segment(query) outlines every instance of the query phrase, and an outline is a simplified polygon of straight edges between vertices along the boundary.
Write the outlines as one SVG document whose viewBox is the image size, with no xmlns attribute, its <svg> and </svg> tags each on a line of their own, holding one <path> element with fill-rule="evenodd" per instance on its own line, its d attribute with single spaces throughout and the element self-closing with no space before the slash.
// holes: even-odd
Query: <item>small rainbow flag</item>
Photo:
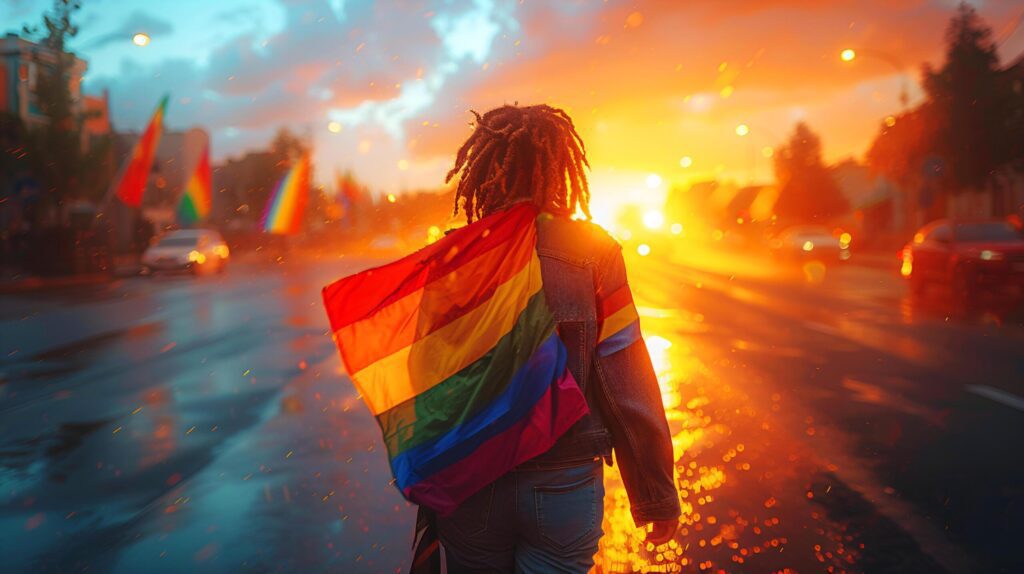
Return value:
<svg viewBox="0 0 1024 574">
<path fill-rule="evenodd" d="M 310 159 L 308 154 L 304 154 L 291 168 L 281 181 L 268 203 L 262 221 L 262 227 L 266 232 L 276 234 L 296 234 L 301 228 L 307 202 L 310 183 Z"/>
<path fill-rule="evenodd" d="M 519 204 L 457 230 L 425 248 L 394 263 L 346 277 L 326 287 L 323 294 L 334 337 L 351 378 L 381 428 L 397 486 L 407 499 L 444 515 L 454 510 L 462 501 L 519 464 L 548 450 L 564 432 L 587 412 L 586 401 L 566 365 L 566 353 L 544 295 L 540 262 L 536 252 L 536 210 L 531 204 Z"/>
<path fill-rule="evenodd" d="M 184 224 L 194 224 L 205 220 L 210 213 L 212 201 L 212 180 L 208 146 L 203 150 L 196 167 L 185 188 L 181 199 L 179 203 L 177 212 L 179 221 Z"/>
<path fill-rule="evenodd" d="M 134 146 L 132 154 L 115 184 L 115 194 L 125 204 L 131 207 L 137 207 L 141 206 L 143 194 L 146 188 L 163 128 L 163 120 L 167 107 L 169 96 L 164 96 L 154 112 L 146 129 Z"/>
</svg>

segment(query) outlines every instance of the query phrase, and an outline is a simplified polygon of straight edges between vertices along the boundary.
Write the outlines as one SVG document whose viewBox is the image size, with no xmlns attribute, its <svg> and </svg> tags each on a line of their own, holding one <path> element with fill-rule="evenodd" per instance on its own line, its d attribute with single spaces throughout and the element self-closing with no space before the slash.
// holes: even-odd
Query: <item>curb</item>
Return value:
<svg viewBox="0 0 1024 574">
<path fill-rule="evenodd" d="M 31 292 L 102 284 L 112 282 L 116 278 L 107 274 L 90 274 L 51 278 L 44 278 L 32 276 L 5 281 L 0 281 L 0 294 L 19 294 Z"/>
</svg>

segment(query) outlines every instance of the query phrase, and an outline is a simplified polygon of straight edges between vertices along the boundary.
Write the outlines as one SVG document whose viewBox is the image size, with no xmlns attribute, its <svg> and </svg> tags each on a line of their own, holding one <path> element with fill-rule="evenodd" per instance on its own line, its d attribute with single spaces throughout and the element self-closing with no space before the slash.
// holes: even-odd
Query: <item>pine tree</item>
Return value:
<svg viewBox="0 0 1024 574">
<path fill-rule="evenodd" d="M 779 197 L 774 207 L 774 212 L 783 223 L 814 223 L 825 222 L 847 213 L 849 206 L 838 185 L 822 160 L 820 138 L 805 124 L 801 122 L 796 127 L 788 142 L 778 150 L 774 160 L 777 183 L 779 187 Z"/>
</svg>

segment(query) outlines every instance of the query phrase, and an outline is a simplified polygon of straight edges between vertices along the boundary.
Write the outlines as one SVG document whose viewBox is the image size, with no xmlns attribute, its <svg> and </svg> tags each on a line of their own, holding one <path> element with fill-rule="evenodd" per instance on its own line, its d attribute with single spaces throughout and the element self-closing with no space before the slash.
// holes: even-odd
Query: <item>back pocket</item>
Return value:
<svg viewBox="0 0 1024 574">
<path fill-rule="evenodd" d="M 601 502 L 598 498 L 597 478 L 592 475 L 582 480 L 568 485 L 550 486 L 535 486 L 534 491 L 539 533 L 541 537 L 558 549 L 567 549 L 578 543 L 592 534 L 598 526 L 599 514 L 598 509 Z"/>
</svg>

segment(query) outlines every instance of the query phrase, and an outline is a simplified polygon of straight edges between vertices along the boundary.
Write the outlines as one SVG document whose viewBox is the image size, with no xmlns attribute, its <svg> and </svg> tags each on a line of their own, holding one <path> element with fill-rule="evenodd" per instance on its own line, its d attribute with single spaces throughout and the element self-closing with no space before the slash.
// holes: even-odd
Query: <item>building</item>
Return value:
<svg viewBox="0 0 1024 574">
<path fill-rule="evenodd" d="M 42 113 L 39 106 L 37 91 L 41 75 L 54 66 L 57 60 L 57 53 L 44 44 L 31 42 L 13 33 L 8 33 L 0 42 L 0 113 L 6 112 L 16 116 L 29 128 L 46 122 L 47 118 Z M 72 55 L 71 75 L 69 85 L 76 113 L 82 113 L 85 103 L 81 90 L 82 78 L 87 69 L 87 62 Z"/>
</svg>

